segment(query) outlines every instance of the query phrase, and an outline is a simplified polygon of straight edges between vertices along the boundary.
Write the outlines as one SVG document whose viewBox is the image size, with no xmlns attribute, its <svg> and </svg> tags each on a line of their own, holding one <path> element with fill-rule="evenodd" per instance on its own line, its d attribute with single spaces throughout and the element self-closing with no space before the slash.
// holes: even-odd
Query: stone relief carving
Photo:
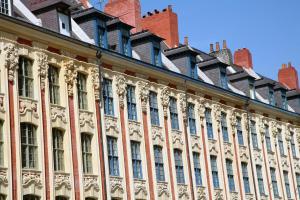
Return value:
<svg viewBox="0 0 300 200">
<path fill-rule="evenodd" d="M 160 96 L 161 102 L 163 107 L 164 117 L 167 117 L 168 115 L 169 100 L 170 92 L 167 86 L 165 87 L 163 87 L 160 92 Z"/>
<path fill-rule="evenodd" d="M 278 125 L 275 121 L 271 121 L 270 128 L 270 130 L 274 139 L 276 139 L 273 141 L 277 142 L 276 138 L 278 134 Z"/>
<path fill-rule="evenodd" d="M 231 192 L 230 195 L 230 200 L 238 200 L 239 198 L 238 197 L 238 193 L 236 192 Z"/>
<path fill-rule="evenodd" d="M 0 169 L 0 185 L 8 186 L 8 180 L 7 173 L 7 169 Z"/>
<path fill-rule="evenodd" d="M 31 112 L 32 114 L 35 118 L 39 118 L 37 107 L 37 102 L 32 100 L 26 99 L 20 99 L 19 102 L 19 111 L 20 115 L 26 115 L 27 112 Z"/>
<path fill-rule="evenodd" d="M 128 127 L 129 131 L 129 135 L 133 137 L 143 138 L 142 137 L 141 126 L 139 122 L 131 121 L 129 121 Z"/>
<path fill-rule="evenodd" d="M 231 144 L 224 144 L 224 150 L 225 156 L 227 156 L 229 158 L 233 158 L 234 155 L 233 152 Z"/>
<path fill-rule="evenodd" d="M 183 199 L 187 200 L 185 199 L 190 199 L 188 191 L 188 186 L 186 185 L 178 185 L 178 195 L 179 199 Z"/>
<path fill-rule="evenodd" d="M 224 199 L 222 190 L 215 190 L 214 193 L 214 200 L 223 200 Z"/>
<path fill-rule="evenodd" d="M 41 174 L 40 172 L 30 171 L 23 171 L 22 174 L 22 184 L 24 187 L 28 187 L 33 184 L 35 184 L 33 185 L 39 188 L 42 188 L 43 186 L 42 180 L 41 178 Z"/>
<path fill-rule="evenodd" d="M 85 175 L 84 178 L 84 187 L 85 191 L 87 191 L 93 188 L 96 191 L 100 191 L 100 188 L 98 182 L 98 176 L 89 175 Z"/>
<path fill-rule="evenodd" d="M 73 96 L 73 92 L 74 84 L 76 83 L 77 73 L 77 68 L 74 63 L 74 60 L 66 60 L 68 61 L 64 61 L 63 65 L 65 69 L 65 81 L 67 84 L 68 95 L 71 96 Z"/>
<path fill-rule="evenodd" d="M 206 192 L 204 187 L 197 187 L 197 200 L 207 200 L 206 196 Z"/>
<path fill-rule="evenodd" d="M 14 81 L 15 75 L 15 73 L 18 68 L 19 57 L 18 53 L 18 49 L 15 44 L 10 43 L 6 43 L 3 49 L 4 56 L 5 58 L 4 62 L 4 66 L 7 68 L 8 72 L 8 77 L 9 81 Z"/>
<path fill-rule="evenodd" d="M 98 66 L 95 66 L 91 68 L 91 77 L 93 85 L 95 98 L 97 100 L 101 99 L 100 98 L 100 93 L 99 88 L 100 90 L 99 70 Z"/>
<path fill-rule="evenodd" d="M 231 108 L 229 117 L 230 123 L 230 124 L 235 135 L 237 123 L 237 113 L 236 109 L 232 109 Z"/>
<path fill-rule="evenodd" d="M 173 145 L 179 144 L 177 145 L 183 145 L 184 143 L 181 132 L 176 132 L 172 131 L 172 139 Z"/>
<path fill-rule="evenodd" d="M 63 107 L 59 106 L 51 105 L 51 117 L 52 121 L 57 121 L 55 120 L 59 119 L 64 123 L 68 122 L 67 121 L 66 116 L 66 109 Z"/>
<path fill-rule="evenodd" d="M 265 133 L 265 125 L 268 124 L 267 119 L 266 121 L 265 117 L 260 117 L 259 120 L 259 133 L 260 131 L 262 141 L 264 141 Z"/>
<path fill-rule="evenodd" d="M 4 99 L 4 95 L 1 95 L 0 98 L 0 112 L 4 113 L 5 112 Z"/>
<path fill-rule="evenodd" d="M 160 127 L 154 126 L 153 125 L 151 129 L 152 131 L 152 138 L 155 142 L 156 139 L 159 139 L 162 143 L 164 140 L 163 129 Z"/>
<path fill-rule="evenodd" d="M 110 177 L 110 181 L 111 191 L 112 194 L 116 192 L 118 192 L 122 194 L 124 193 L 123 180 L 121 177 Z"/>
<path fill-rule="evenodd" d="M 246 200 L 255 200 L 254 195 L 252 194 L 246 194 Z"/>
<path fill-rule="evenodd" d="M 70 175 L 68 174 L 61 173 L 59 174 L 55 174 L 54 179 L 54 183 L 55 189 L 59 189 L 64 186 L 65 187 L 69 190 L 72 188 L 71 184 Z"/>
<path fill-rule="evenodd" d="M 147 82 L 139 81 L 138 84 L 139 92 L 139 96 L 141 100 L 141 103 L 142 111 L 145 112 L 147 111 L 147 106 L 149 98 L 149 84 Z"/>
<path fill-rule="evenodd" d="M 144 196 L 147 196 L 148 194 L 146 186 L 146 181 L 141 180 L 137 181 L 138 180 L 134 181 L 135 193 L 135 195 L 139 195 L 140 194 Z"/>
<path fill-rule="evenodd" d="M 122 75 L 116 75 L 115 77 L 116 91 L 119 97 L 119 101 L 120 105 L 123 109 L 124 106 L 124 102 L 126 97 L 126 80 L 124 76 Z"/>
<path fill-rule="evenodd" d="M 193 150 L 196 150 L 201 151 L 200 136 L 194 135 L 192 136 L 191 137 L 191 144 L 193 145 L 191 145 Z"/>
<path fill-rule="evenodd" d="M 35 52 L 35 61 L 36 61 L 39 68 L 38 69 L 39 74 L 41 83 L 41 88 L 42 90 L 45 89 L 45 83 L 47 78 L 48 66 L 48 58 L 47 54 L 46 54 L 42 52 Z"/>
<path fill-rule="evenodd" d="M 213 114 L 217 123 L 218 130 L 220 129 L 221 117 L 221 109 L 220 105 L 216 104 L 214 104 L 213 107 Z"/>
<path fill-rule="evenodd" d="M 170 195 L 170 193 L 168 187 L 168 183 L 157 183 L 157 189 L 159 198 L 160 197 L 164 196 L 162 195 L 169 197 Z"/>
<path fill-rule="evenodd" d="M 105 116 L 105 127 L 106 133 L 108 133 L 112 135 L 118 134 L 119 132 L 117 122 L 117 118 L 112 117 L 108 116 Z"/>
<path fill-rule="evenodd" d="M 262 163 L 263 162 L 263 158 L 262 155 L 261 150 L 255 150 L 253 151 L 255 163 L 256 162 Z"/>
<path fill-rule="evenodd" d="M 179 103 L 183 118 L 185 124 L 186 122 L 187 124 L 187 99 L 186 94 L 182 93 L 180 93 L 179 96 Z"/>
<path fill-rule="evenodd" d="M 94 128 L 95 127 L 94 122 L 93 114 L 92 112 L 84 111 L 81 110 L 79 113 L 79 123 L 81 127 L 85 127 L 83 126 L 88 125 L 92 128 Z"/>
<path fill-rule="evenodd" d="M 205 117 L 205 99 L 201 97 L 197 100 L 197 108 L 198 112 L 201 122 L 202 124 Z"/>
<path fill-rule="evenodd" d="M 282 158 L 281 164 L 283 169 L 284 168 L 289 169 L 289 163 L 287 159 L 288 158 Z"/>
</svg>

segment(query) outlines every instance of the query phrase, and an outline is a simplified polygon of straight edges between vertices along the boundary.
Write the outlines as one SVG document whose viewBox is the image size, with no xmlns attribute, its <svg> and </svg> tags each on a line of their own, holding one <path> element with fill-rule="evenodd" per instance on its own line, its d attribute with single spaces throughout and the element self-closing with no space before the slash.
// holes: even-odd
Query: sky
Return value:
<svg viewBox="0 0 300 200">
<path fill-rule="evenodd" d="M 156 9 L 161 10 L 165 8 L 169 5 L 173 5 L 173 11 L 178 14 L 179 24 L 179 36 L 182 43 L 185 36 L 189 36 L 189 45 L 209 53 L 209 43 L 221 42 L 225 39 L 227 42 L 227 46 L 231 49 L 232 53 L 237 49 L 246 47 L 252 52 L 254 69 L 259 73 L 276 80 L 278 71 L 281 67 L 282 63 L 292 62 L 292 64 L 300 74 L 300 1 L 298 0 L 141 0 L 142 10 L 142 15 L 149 11 Z"/>
</svg>

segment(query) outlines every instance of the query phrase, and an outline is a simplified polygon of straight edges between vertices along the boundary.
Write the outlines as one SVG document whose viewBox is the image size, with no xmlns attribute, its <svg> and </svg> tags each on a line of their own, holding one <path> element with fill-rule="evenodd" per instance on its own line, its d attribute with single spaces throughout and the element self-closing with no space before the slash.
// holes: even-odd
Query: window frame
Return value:
<svg viewBox="0 0 300 200">
<path fill-rule="evenodd" d="M 133 178 L 135 179 L 139 179 L 139 180 L 143 179 L 142 159 L 141 154 L 140 147 L 141 149 L 141 143 L 137 141 L 130 141 L 131 145 L 131 156 L 132 162 Z"/>
<path fill-rule="evenodd" d="M 234 175 L 233 168 L 233 164 L 232 160 L 228 159 L 226 159 L 226 164 L 227 176 L 229 188 L 230 192 L 235 192 L 235 184 Z"/>
<path fill-rule="evenodd" d="M 160 124 L 159 117 L 159 113 L 157 97 L 157 93 L 152 91 L 150 91 L 149 94 L 149 99 L 150 113 L 151 125 L 159 126 Z"/>
<path fill-rule="evenodd" d="M 136 90 L 135 86 L 129 85 L 127 85 L 126 90 L 127 107 L 127 109 L 128 119 L 132 121 L 137 121 L 137 107 L 136 96 L 135 94 Z"/>
<path fill-rule="evenodd" d="M 200 153 L 196 152 L 193 152 L 193 156 L 194 170 L 196 185 L 199 186 L 203 186 L 202 177 L 201 167 L 200 160 Z"/>
<path fill-rule="evenodd" d="M 82 159 L 82 163 L 83 173 L 86 174 L 92 174 L 93 172 L 93 162 L 92 143 L 93 135 L 89 133 L 85 132 L 82 132 L 81 135 L 81 147 Z"/>
<path fill-rule="evenodd" d="M 244 186 L 244 190 L 246 194 L 250 194 L 251 193 L 250 184 L 248 170 L 248 163 L 244 162 L 241 162 L 242 169 L 243 181 Z"/>
<path fill-rule="evenodd" d="M 30 98 L 34 98 L 34 91 L 33 86 L 34 82 L 33 69 L 33 60 L 23 56 L 20 56 L 18 66 L 19 64 L 18 73 L 18 84 L 19 96 L 21 97 Z M 26 61 L 26 65 L 25 63 Z"/>
<path fill-rule="evenodd" d="M 262 166 L 260 165 L 256 165 L 256 171 L 258 186 L 260 195 L 265 195 L 265 189 L 263 176 L 262 171 Z"/>
<path fill-rule="evenodd" d="M 52 104 L 59 105 L 60 103 L 60 85 L 59 80 L 60 70 L 59 68 L 52 65 L 49 65 L 48 72 L 49 91 L 49 96 L 51 105 Z"/>
<path fill-rule="evenodd" d="M 223 140 L 224 142 L 228 142 L 228 143 L 230 142 L 229 138 L 228 129 L 227 118 L 227 114 L 225 112 L 221 112 L 221 125 Z"/>
<path fill-rule="evenodd" d="M 237 121 L 237 125 L 236 127 L 238 139 L 238 143 L 240 146 L 244 146 L 245 145 L 244 143 L 244 139 L 242 125 L 242 119 L 241 117 L 237 117 L 236 119 Z"/>
<path fill-rule="evenodd" d="M 87 82 L 87 78 L 88 78 L 86 74 L 78 72 L 77 75 L 77 92 L 78 102 L 78 106 L 80 110 L 87 110 L 88 108 L 88 101 Z"/>
<path fill-rule="evenodd" d="M 172 130 L 179 130 L 179 123 L 178 114 L 177 103 L 177 99 L 173 97 L 170 97 L 169 102 L 170 102 L 169 104 L 170 118 L 171 122 L 171 126 Z"/>
<path fill-rule="evenodd" d="M 196 121 L 195 116 L 195 105 L 192 103 L 188 103 L 187 109 L 188 113 L 188 122 L 189 130 L 191 135 L 196 135 L 197 133 Z"/>
<path fill-rule="evenodd" d="M 270 167 L 271 180 L 273 192 L 273 194 L 276 198 L 279 197 L 278 182 L 277 183 L 276 173 L 276 169 L 272 167 Z"/>
<path fill-rule="evenodd" d="M 109 171 L 109 175 L 112 176 L 120 176 L 119 162 L 118 149 L 118 143 L 117 138 L 111 136 L 107 136 L 107 149 L 108 155 Z"/>
<path fill-rule="evenodd" d="M 213 185 L 214 189 L 219 189 L 220 187 L 220 183 L 218 171 L 219 171 L 218 169 L 217 160 L 217 156 L 211 155 L 210 158 L 211 166 L 211 170 L 213 182 Z"/>
<path fill-rule="evenodd" d="M 154 145 L 153 150 L 154 148 L 154 158 L 155 164 L 156 180 L 159 182 L 165 182 L 165 176 L 164 167 L 163 152 L 162 154 L 163 149 L 162 147 L 158 145 Z"/>
<path fill-rule="evenodd" d="M 179 149 L 174 149 L 174 158 L 175 166 L 176 176 L 177 184 L 183 184 L 185 183 L 184 166 L 183 167 L 182 151 Z"/>
<path fill-rule="evenodd" d="M 20 129 L 21 135 L 20 133 L 21 139 L 21 144 L 22 154 L 21 158 L 22 162 L 22 169 L 36 169 L 38 166 L 38 147 L 36 130 L 36 126 L 30 123 L 20 123 Z M 24 144 L 24 139 L 26 140 Z M 24 130 L 25 128 L 25 132 L 23 132 Z M 24 157 L 25 155 L 25 159 Z M 30 158 L 31 156 L 31 160 Z"/>
<path fill-rule="evenodd" d="M 104 107 L 104 114 L 108 116 L 114 116 L 114 102 L 113 91 L 112 80 L 110 79 L 104 78 L 102 83 L 103 83 L 102 91 L 102 95 Z"/>
<path fill-rule="evenodd" d="M 65 170 L 64 155 L 64 133 L 62 130 L 55 128 L 53 128 L 52 131 L 52 145 L 53 159 L 54 171 L 58 171 L 62 172 Z"/>
<path fill-rule="evenodd" d="M 212 117 L 211 111 L 213 111 L 209 108 L 206 108 L 205 111 L 206 127 L 207 131 L 207 135 L 208 139 L 209 139 L 213 140 L 214 138 L 213 126 Z"/>
</svg>

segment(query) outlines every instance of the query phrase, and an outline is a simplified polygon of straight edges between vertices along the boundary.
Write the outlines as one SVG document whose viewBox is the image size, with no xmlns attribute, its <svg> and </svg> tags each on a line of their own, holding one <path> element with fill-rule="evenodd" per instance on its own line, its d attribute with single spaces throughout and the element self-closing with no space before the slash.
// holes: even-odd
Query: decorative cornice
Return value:
<svg viewBox="0 0 300 200">
<path fill-rule="evenodd" d="M 124 103 L 126 96 L 126 80 L 124 76 L 122 75 L 116 75 L 115 77 L 116 91 L 119 97 L 119 103 L 122 108 L 124 108 Z"/>
</svg>

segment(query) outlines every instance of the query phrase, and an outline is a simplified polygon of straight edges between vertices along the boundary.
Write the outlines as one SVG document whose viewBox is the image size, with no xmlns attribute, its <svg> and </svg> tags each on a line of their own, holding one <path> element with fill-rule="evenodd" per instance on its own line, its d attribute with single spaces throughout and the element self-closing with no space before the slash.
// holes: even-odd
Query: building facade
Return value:
<svg viewBox="0 0 300 200">
<path fill-rule="evenodd" d="M 261 199 L 300 199 L 300 115 L 293 101 L 299 97 L 298 89 L 290 90 L 283 88 L 261 76 L 259 80 L 254 80 L 259 95 L 264 99 L 265 87 L 269 89 L 274 85 L 274 106 L 271 99 L 267 103 L 251 96 L 251 86 L 246 93 L 237 83 L 241 80 L 253 81 L 253 77 L 244 76 L 245 71 L 227 72 L 228 68 L 240 69 L 231 62 L 227 62 L 228 49 L 216 49 L 214 55 L 206 54 L 195 49 L 190 50 L 188 42 L 181 46 L 164 49 L 162 38 L 146 31 L 130 34 L 128 31 L 131 26 L 100 12 L 82 8 L 66 16 L 73 16 L 70 20 L 70 33 L 49 30 L 43 16 L 44 11 L 52 12 L 53 5 L 40 8 L 31 8 L 27 1 L 23 2 L 35 16 L 40 16 L 42 27 L 17 18 L 18 9 L 13 10 L 11 4 L 18 8 L 19 1 L 0 1 L 9 2 L 8 12 L 0 15 L 0 147 L 0 199 L 47 200 L 53 199 L 57 200 L 136 199 L 206 199 L 210 200 Z M 291 101 L 283 97 L 277 98 L 277 92 L 293 92 Z M 91 31 L 91 19 L 97 21 L 98 31 Z M 54 10 L 61 12 L 67 5 L 62 1 Z M 211 84 L 218 82 L 217 74 L 221 74 L 220 84 Z M 221 54 L 223 62 L 216 60 Z M 243 92 L 234 90 L 231 84 Z M 66 24 L 58 24 L 63 28 Z M 94 40 L 94 44 L 86 42 Z M 181 63 L 189 63 L 188 67 Z M 281 98 L 287 102 L 282 104 Z M 82 34 L 82 29 L 88 33 Z M 198 61 L 198 55 L 203 61 Z M 89 3 L 84 1 L 85 7 Z"/>
</svg>

